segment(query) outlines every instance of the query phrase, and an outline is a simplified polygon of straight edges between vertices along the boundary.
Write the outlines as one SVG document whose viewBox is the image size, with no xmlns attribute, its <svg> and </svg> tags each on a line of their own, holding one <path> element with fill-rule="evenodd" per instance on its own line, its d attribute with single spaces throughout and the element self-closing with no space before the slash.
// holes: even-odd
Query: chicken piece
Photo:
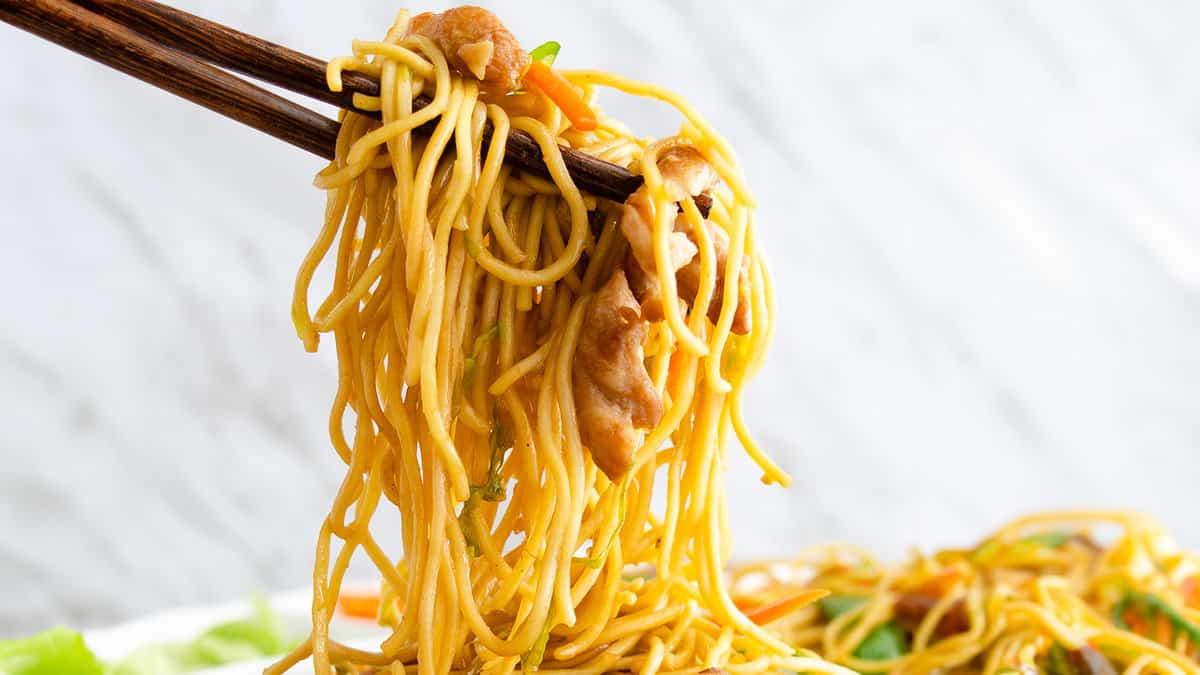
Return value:
<svg viewBox="0 0 1200 675">
<path fill-rule="evenodd" d="M 942 599 L 929 589 L 918 589 L 898 594 L 894 606 L 894 614 L 909 630 L 914 630 L 920 625 L 926 614 Z M 940 619 L 934 630 L 935 636 L 944 637 L 969 630 L 970 624 L 964 600 L 960 598 L 953 602 Z"/>
<path fill-rule="evenodd" d="M 630 289 L 624 272 L 618 269 L 592 299 L 587 309 L 573 364 L 573 389 L 581 438 L 596 465 L 613 481 L 619 480 L 630 468 L 640 439 L 636 429 L 652 428 L 663 415 L 663 404 L 645 368 L 643 346 L 647 323 L 641 316 L 640 308 Z"/>
<path fill-rule="evenodd" d="M 492 98 L 503 96 L 520 88 L 520 79 L 531 60 L 516 38 L 493 13 L 477 6 L 460 6 L 441 13 L 426 12 L 412 17 L 409 26 L 410 33 L 427 37 L 433 41 L 446 56 L 450 65 L 465 76 L 470 75 L 481 81 L 481 92 Z"/>
<path fill-rule="evenodd" d="M 631 253 L 625 264 L 631 289 L 641 305 L 643 318 L 649 321 L 660 321 L 664 319 L 660 286 L 657 277 L 647 273 Z M 716 268 L 715 284 L 706 313 L 709 319 L 715 324 L 719 319 L 723 302 L 724 277 L 728 258 L 729 239 L 724 230 L 705 219 L 704 224 L 714 249 Z M 730 330 L 735 334 L 744 335 L 750 330 L 749 266 L 747 258 L 743 257 L 738 280 L 738 300 Z M 678 296 L 691 304 L 699 292 L 701 264 L 699 256 L 695 256 L 676 271 L 676 288 Z M 682 214 L 676 221 L 676 233 L 689 226 Z M 694 242 L 694 237 L 689 231 L 687 235 L 689 242 Z"/>
<path fill-rule="evenodd" d="M 621 230 L 630 245 L 632 263 L 627 262 L 626 267 L 634 294 L 642 305 L 643 317 L 650 321 L 663 320 L 661 293 L 657 279 L 653 245 L 653 228 L 655 208 L 646 188 L 642 186 L 625 203 L 620 223 Z M 695 149 L 683 145 L 669 149 L 659 157 L 658 165 L 667 193 L 674 202 L 702 193 L 712 188 L 718 180 L 717 174 Z M 673 206 L 676 210 L 674 230 L 668 237 L 669 257 L 676 279 L 678 295 L 690 304 L 699 290 L 700 264 L 697 245 L 686 217 L 678 213 L 678 206 Z M 721 229 L 705 219 L 707 231 L 713 243 L 717 266 L 716 285 L 706 313 L 713 322 L 717 321 L 721 310 L 725 268 L 729 245 L 728 235 Z M 749 329 L 748 267 L 744 259 L 739 275 L 738 303 L 731 330 L 744 335 Z"/>
<path fill-rule="evenodd" d="M 698 151 L 686 146 L 669 148 L 658 158 L 658 167 L 663 179 L 664 187 L 673 203 L 709 189 L 716 183 L 717 176 Z M 656 269 L 653 245 L 653 225 L 655 221 L 656 209 L 647 187 L 642 186 L 626 200 L 620 223 L 621 230 L 630 245 L 632 253 L 644 271 L 651 272 Z M 682 267 L 696 255 L 697 248 L 687 237 L 686 233 L 676 231 L 669 235 L 669 255 L 673 271 Z M 678 207 L 672 206 L 677 212 Z"/>
<path fill-rule="evenodd" d="M 724 283 L 730 242 L 728 236 L 724 230 L 710 221 L 704 219 L 703 223 L 714 249 L 716 278 L 712 295 L 706 311 L 708 318 L 715 324 L 719 319 L 722 307 Z M 750 328 L 749 266 L 747 258 L 743 256 L 738 273 L 737 301 L 731 326 L 732 332 L 742 335 L 746 334 Z M 699 291 L 701 264 L 698 256 L 676 272 L 677 291 L 680 297 L 694 300 Z"/>
</svg>

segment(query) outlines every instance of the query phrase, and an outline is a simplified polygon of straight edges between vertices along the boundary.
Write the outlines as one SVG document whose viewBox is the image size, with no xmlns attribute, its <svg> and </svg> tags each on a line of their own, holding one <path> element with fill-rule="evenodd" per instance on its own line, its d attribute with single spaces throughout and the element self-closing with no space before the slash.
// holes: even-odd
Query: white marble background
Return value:
<svg viewBox="0 0 1200 675">
<path fill-rule="evenodd" d="M 741 556 L 783 552 L 832 537 L 867 544 L 895 557 L 907 547 L 967 542 L 1014 513 L 1051 506 L 1131 506 L 1158 514 L 1189 546 L 1200 547 L 1196 493 L 1200 470 L 1200 6 L 1192 0 L 825 2 L 700 4 L 608 1 L 503 3 L 503 16 L 529 46 L 551 38 L 563 42 L 562 64 L 601 67 L 669 84 L 691 98 L 736 143 L 762 206 L 759 222 L 772 254 L 780 292 L 780 328 L 771 363 L 750 394 L 749 417 L 759 437 L 797 479 L 789 491 L 762 488 L 745 459 L 732 466 L 733 516 Z M 334 380 L 332 354 L 304 355 L 287 316 L 293 271 L 316 230 L 322 197 L 308 185 L 318 160 L 8 27 L 0 26 L 0 233 L 0 635 L 24 632 L 62 621 L 91 627 L 166 606 L 227 599 L 306 584 L 314 535 L 340 472 L 323 431 Z M 351 38 L 380 35 L 396 8 L 396 1 L 178 0 L 181 6 L 321 56 L 345 53 Z M 610 102 L 646 132 L 666 132 L 674 122 L 660 111 Z"/>
</svg>

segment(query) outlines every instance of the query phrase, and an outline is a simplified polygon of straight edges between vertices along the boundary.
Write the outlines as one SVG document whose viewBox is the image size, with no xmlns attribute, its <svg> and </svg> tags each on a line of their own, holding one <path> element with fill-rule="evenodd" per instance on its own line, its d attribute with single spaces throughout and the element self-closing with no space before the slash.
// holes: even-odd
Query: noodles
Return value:
<svg viewBox="0 0 1200 675">
<path fill-rule="evenodd" d="M 279 673 L 308 657 L 317 669 L 380 667 L 394 673 L 553 671 L 668 673 L 720 666 L 737 673 L 789 668 L 815 673 L 848 672 L 808 654 L 747 619 L 728 593 L 722 568 L 728 556 L 723 469 L 731 430 L 773 483 L 789 479 L 750 441 L 741 418 L 740 395 L 763 357 L 773 326 L 769 275 L 753 225 L 753 203 L 731 148 L 694 109 L 664 90 L 596 72 L 541 74 L 555 91 L 497 91 L 529 62 L 505 28 L 483 10 L 463 8 L 432 17 L 401 14 L 383 41 L 354 43 L 354 55 L 330 62 L 328 84 L 339 90 L 343 69 L 379 76 L 379 98 L 358 97 L 363 109 L 380 111 L 381 121 L 345 112 L 334 161 L 314 181 L 327 192 L 325 223 L 298 274 L 292 311 L 298 334 L 310 352 L 329 333 L 337 353 L 339 381 L 329 425 L 332 444 L 348 469 L 318 539 L 313 581 L 312 635 L 268 673 Z M 350 559 L 361 552 L 384 577 L 383 620 L 393 631 L 377 653 L 357 651 L 329 639 L 329 625 Z M 658 99 L 672 105 L 686 119 L 679 136 L 646 143 L 593 110 L 597 85 Z M 645 184 L 624 206 L 582 194 L 566 171 L 559 145 L 623 163 L 644 176 Z M 543 151 L 548 181 L 502 163 L 509 129 L 530 135 Z M 379 508 L 399 509 L 403 551 L 383 551 L 370 527 Z M 320 264 L 332 266 L 333 282 L 314 312 L 309 305 L 312 281 Z M 656 479 L 665 478 L 666 508 L 659 514 L 650 506 Z M 690 197 L 710 192 L 714 206 L 704 218 Z M 433 99 L 414 113 L 417 92 Z"/>
<path fill-rule="evenodd" d="M 945 551 L 892 568 L 851 547 L 820 547 L 784 564 L 748 566 L 727 577 L 729 547 L 723 474 L 729 438 L 734 435 L 769 481 L 787 486 L 789 479 L 752 441 L 741 415 L 741 395 L 764 356 L 773 328 L 774 297 L 753 219 L 754 204 L 731 148 L 695 110 L 667 90 L 596 71 L 556 71 L 531 59 L 497 18 L 479 8 L 459 8 L 437 15 L 400 16 L 381 42 L 355 42 L 354 55 L 329 62 L 328 84 L 339 90 L 344 69 L 378 76 L 380 96 L 355 99 L 380 119 L 344 112 L 334 161 L 314 180 L 327 194 L 324 225 L 298 273 L 292 308 L 297 332 L 308 351 L 331 334 L 340 376 L 328 426 L 332 445 L 348 469 L 316 541 L 311 635 L 267 674 L 310 658 L 316 671 L 503 675 L 514 671 L 680 673 L 716 667 L 735 675 L 770 671 L 1094 675 L 1123 665 L 1126 673 L 1200 673 L 1200 568 L 1146 518 L 1120 513 L 1056 513 L 1014 521 L 971 551 Z M 371 562 L 384 580 L 379 619 L 392 631 L 375 652 L 332 641 L 329 630 L 347 567 L 357 553 Z M 678 136 L 642 141 L 593 106 L 601 86 L 667 103 L 684 117 Z M 622 205 L 581 193 L 568 173 L 560 145 L 623 164 L 645 181 Z M 528 135 L 544 155 L 546 176 L 534 176 L 503 161 L 509 132 Z M 402 550 L 386 551 L 370 526 L 379 508 L 400 512 Z M 320 265 L 332 267 L 332 283 L 313 311 L 308 301 Z M 1119 526 L 1121 536 L 1102 548 L 1094 525 Z M 712 210 L 702 215 L 696 195 L 708 195 Z M 431 102 L 414 112 L 419 93 Z"/>
<path fill-rule="evenodd" d="M 1037 514 L 1013 521 L 972 549 L 941 551 L 929 557 L 918 555 L 907 564 L 892 569 L 851 547 L 828 546 L 812 548 L 789 562 L 752 564 L 736 571 L 734 586 L 743 602 L 757 601 L 807 586 L 833 591 L 817 605 L 772 624 L 795 646 L 814 648 L 826 658 L 865 672 L 916 673 L 943 672 L 959 674 L 1040 673 L 1055 675 L 1123 673 L 1200 673 L 1200 556 L 1181 553 L 1157 523 L 1133 513 L 1081 511 Z M 867 643 L 885 644 L 880 635 L 899 635 L 898 649 L 869 651 Z"/>
</svg>

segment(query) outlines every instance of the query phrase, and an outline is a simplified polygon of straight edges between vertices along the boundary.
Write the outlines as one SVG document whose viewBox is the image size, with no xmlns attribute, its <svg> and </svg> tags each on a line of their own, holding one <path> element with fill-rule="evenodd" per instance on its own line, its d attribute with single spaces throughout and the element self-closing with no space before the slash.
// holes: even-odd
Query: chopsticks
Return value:
<svg viewBox="0 0 1200 675">
<path fill-rule="evenodd" d="M 330 92 L 325 84 L 325 61 L 151 0 L 0 0 L 0 19 L 92 59 L 231 118 L 326 159 L 333 159 L 339 122 L 223 71 L 223 67 L 327 103 L 378 118 L 378 113 L 354 109 L 352 94 L 379 95 L 379 83 L 360 73 L 344 72 L 344 92 Z M 574 181 L 582 190 L 606 199 L 622 202 L 642 184 L 642 178 L 621 167 L 563 146 L 563 159 Z M 540 147 L 528 134 L 511 130 L 506 145 L 506 161 L 530 173 L 548 178 Z M 705 216 L 712 203 L 707 194 L 694 197 Z M 430 99 L 423 97 L 414 100 L 414 108 L 424 107 Z M 486 144 L 492 131 L 489 123 L 484 132 Z"/>
<path fill-rule="evenodd" d="M 331 158 L 339 127 L 337 122 L 193 57 L 152 41 L 128 27 L 66 0 L 0 0 L 0 19 L 64 47 L 322 157 Z"/>
</svg>

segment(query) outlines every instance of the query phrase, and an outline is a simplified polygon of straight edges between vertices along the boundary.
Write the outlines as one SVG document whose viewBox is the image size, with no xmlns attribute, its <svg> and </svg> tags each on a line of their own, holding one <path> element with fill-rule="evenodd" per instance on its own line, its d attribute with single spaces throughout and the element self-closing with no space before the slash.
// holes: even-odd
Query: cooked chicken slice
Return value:
<svg viewBox="0 0 1200 675">
<path fill-rule="evenodd" d="M 630 469 L 640 438 L 636 430 L 651 428 L 659 422 L 663 413 L 662 402 L 645 368 L 643 346 L 647 326 L 622 270 L 617 270 L 603 287 L 593 296 L 587 309 L 573 364 L 573 389 L 581 438 L 596 465 L 612 480 L 617 481 Z"/>
<path fill-rule="evenodd" d="M 411 33 L 428 37 L 445 53 L 451 66 L 465 76 L 470 75 L 481 81 L 481 91 L 492 97 L 502 96 L 518 89 L 523 72 L 530 62 L 528 54 L 523 50 L 515 37 L 494 14 L 477 6 L 461 6 L 439 13 L 421 13 L 412 18 L 409 27 Z"/>
<path fill-rule="evenodd" d="M 716 183 L 717 176 L 698 151 L 686 146 L 677 146 L 669 149 L 658 158 L 658 166 L 666 190 L 672 203 L 709 189 Z M 656 210 L 647 187 L 642 186 L 626 200 L 620 223 L 622 232 L 629 243 L 634 256 L 643 270 L 649 272 L 656 269 L 653 246 L 653 225 L 655 221 Z M 694 257 L 697 251 L 695 245 L 689 241 L 685 233 L 676 231 L 669 235 L 669 256 L 673 270 L 677 270 Z M 670 206 L 678 213 L 678 206 Z"/>
<path fill-rule="evenodd" d="M 669 196 L 676 202 L 690 196 L 700 194 L 712 188 L 717 183 L 719 178 L 716 172 L 704 159 L 700 152 L 689 146 L 674 146 L 659 156 L 657 164 Z"/>
<path fill-rule="evenodd" d="M 636 191 L 626 202 L 620 223 L 622 231 L 629 243 L 635 265 L 626 264 L 631 286 L 642 305 L 644 319 L 652 321 L 662 320 L 663 312 L 654 256 L 652 234 L 656 209 L 644 187 Z M 695 148 L 680 146 L 669 149 L 659 158 L 658 166 L 670 198 L 675 202 L 709 190 L 718 180 L 716 173 Z M 679 213 L 668 242 L 670 262 L 676 275 L 678 295 L 690 304 L 699 290 L 700 263 L 694 235 L 686 218 Z M 717 272 L 716 285 L 706 313 L 713 322 L 717 321 L 721 312 L 725 268 L 729 245 L 729 238 L 722 229 L 705 219 L 705 224 L 716 254 Z M 744 259 L 739 274 L 738 302 L 731 330 L 744 335 L 749 329 L 748 265 Z"/>
<path fill-rule="evenodd" d="M 714 249 L 716 266 L 716 277 L 714 289 L 707 310 L 707 315 L 714 324 L 718 321 L 722 307 L 725 273 L 727 264 L 730 239 L 724 230 L 710 221 L 704 219 L 703 223 Z M 738 273 L 737 302 L 731 326 L 732 333 L 746 334 L 750 328 L 749 266 L 747 258 L 743 256 Z M 698 256 L 676 272 L 677 291 L 680 297 L 694 300 L 699 291 L 701 263 Z"/>
<path fill-rule="evenodd" d="M 654 253 L 653 238 L 654 207 L 645 191 L 647 188 L 641 187 L 625 203 L 619 224 L 624 235 L 630 246 L 631 253 L 642 269 L 648 272 L 657 269 Z M 698 249 L 689 239 L 685 232 L 674 231 L 668 235 L 668 257 L 673 271 L 677 271 L 695 257 Z"/>
</svg>

